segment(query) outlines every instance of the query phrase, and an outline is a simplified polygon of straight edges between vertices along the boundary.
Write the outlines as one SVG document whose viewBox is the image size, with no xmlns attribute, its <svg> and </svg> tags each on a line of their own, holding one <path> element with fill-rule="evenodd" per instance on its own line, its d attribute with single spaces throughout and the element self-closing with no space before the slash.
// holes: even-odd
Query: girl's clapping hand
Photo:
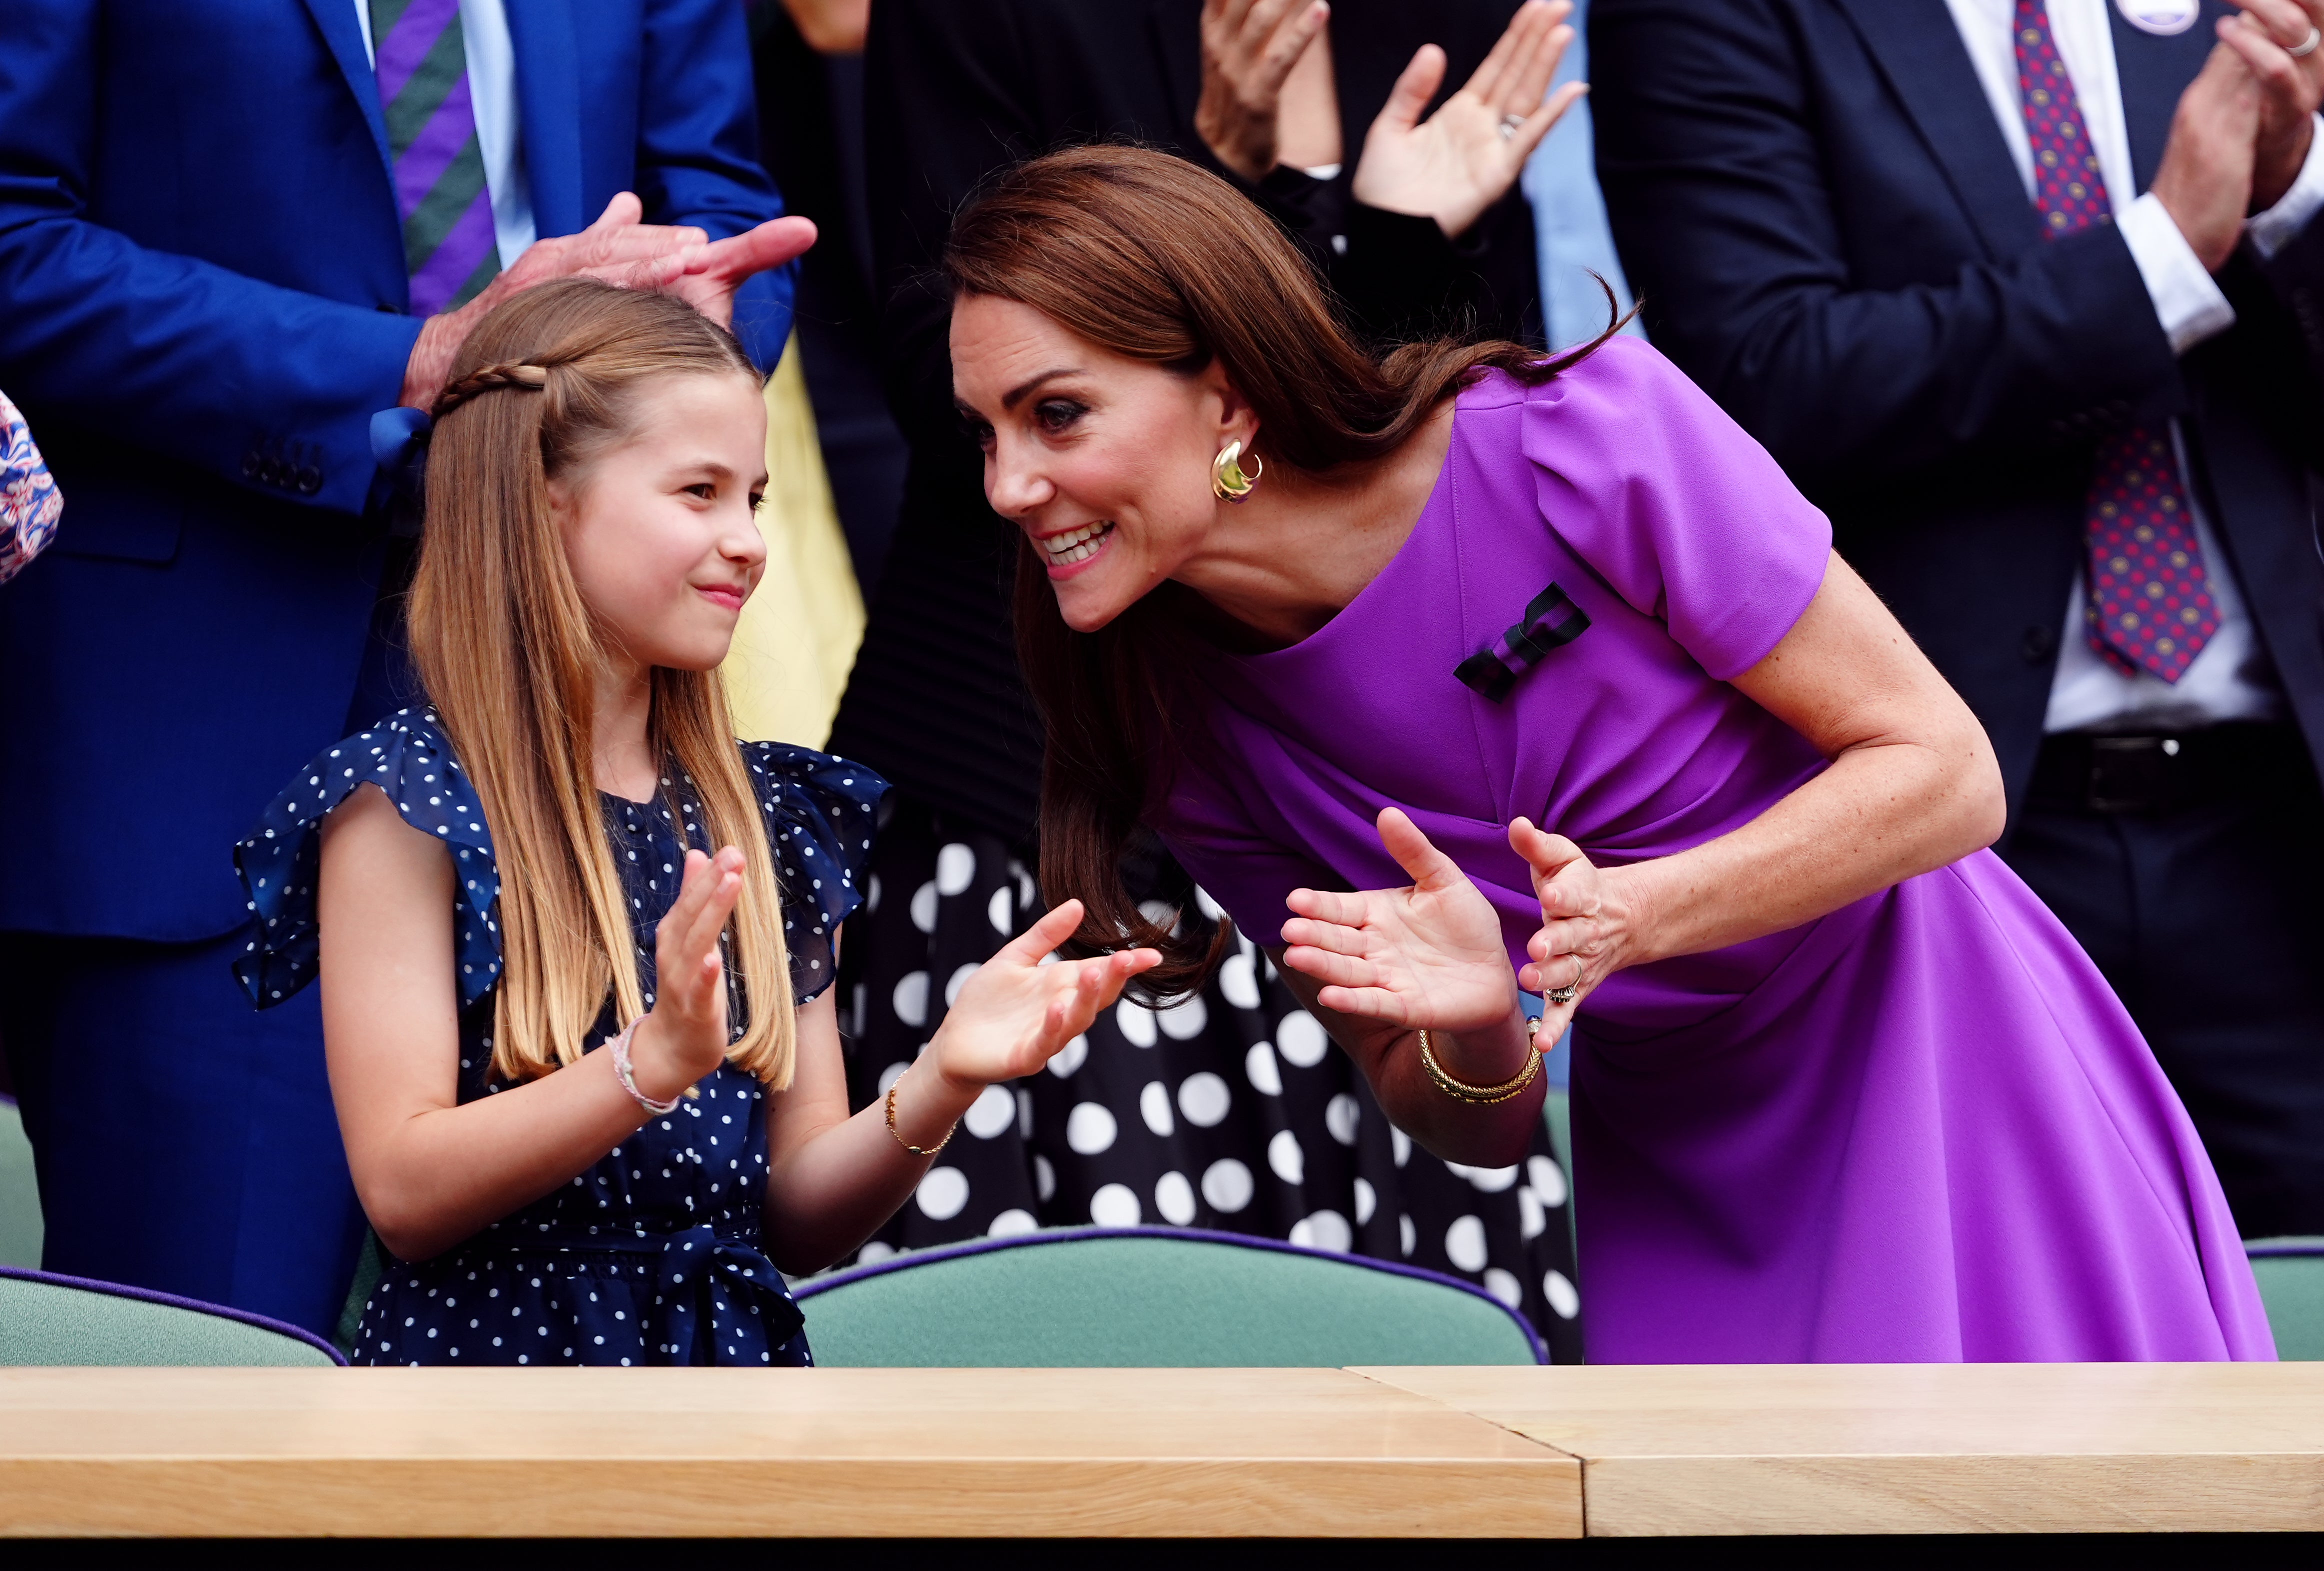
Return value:
<svg viewBox="0 0 2324 1571">
<path fill-rule="evenodd" d="M 731 1034 L 725 973 L 719 940 L 741 892 L 745 859 L 739 849 L 729 845 L 714 858 L 694 850 L 687 852 L 679 894 L 657 928 L 656 986 L 652 1006 L 634 1039 L 632 1051 L 641 1090 L 662 1098 L 715 1071 L 724 1059 Z"/>
<path fill-rule="evenodd" d="M 1076 930 L 1083 918 L 1082 901 L 1069 899 L 1054 909 L 966 979 L 929 1048 L 939 1075 L 959 1086 L 980 1086 L 1028 1075 L 1042 1067 L 1117 1000 L 1128 980 L 1161 962 L 1154 949 L 1136 948 L 1077 961 L 1053 960 L 1053 951 Z"/>
</svg>

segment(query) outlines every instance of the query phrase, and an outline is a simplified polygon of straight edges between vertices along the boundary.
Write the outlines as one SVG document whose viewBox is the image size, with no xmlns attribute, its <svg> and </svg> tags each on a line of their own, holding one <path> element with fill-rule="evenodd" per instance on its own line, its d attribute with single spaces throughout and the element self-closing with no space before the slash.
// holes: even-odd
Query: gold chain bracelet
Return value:
<svg viewBox="0 0 2324 1571">
<path fill-rule="evenodd" d="M 896 1115 L 896 1094 L 900 1085 L 900 1077 L 890 1086 L 885 1097 L 885 1121 L 890 1133 L 905 1151 L 917 1157 L 932 1158 L 940 1152 L 957 1131 L 957 1119 L 936 1147 L 924 1149 L 911 1143 L 904 1138 L 898 1128 Z"/>
<path fill-rule="evenodd" d="M 1542 1068 L 1543 1056 L 1537 1045 L 1538 1020 L 1527 1019 L 1528 1059 L 1518 1075 L 1497 1086 L 1479 1086 L 1452 1078 L 1438 1063 L 1433 1052 L 1428 1029 L 1417 1031 L 1422 1067 L 1440 1090 L 1456 1100 L 1477 1105 L 1491 1105 L 1510 1100 L 1524 1092 Z"/>
</svg>

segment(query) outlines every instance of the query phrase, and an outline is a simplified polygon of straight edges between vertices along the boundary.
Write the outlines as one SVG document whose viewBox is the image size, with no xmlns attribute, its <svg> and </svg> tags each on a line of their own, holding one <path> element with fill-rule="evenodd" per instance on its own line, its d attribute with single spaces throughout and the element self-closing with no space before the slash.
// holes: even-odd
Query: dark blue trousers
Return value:
<svg viewBox="0 0 2324 1571">
<path fill-rule="evenodd" d="M 240 936 L 188 944 L 13 935 L 0 944 L 0 1031 L 34 1151 L 45 1222 L 44 1268 L 237 1307 L 331 1335 L 350 1279 L 364 1226 L 344 1157 L 327 1078 L 316 989 L 263 1012 L 254 1010 L 228 969 Z"/>
<path fill-rule="evenodd" d="M 2324 798 L 2294 734 L 2287 731 L 2286 758 L 2228 788 L 2163 811 L 2105 812 L 2060 801 L 2030 800 L 2012 829 L 2005 857 L 2079 940 L 2124 1001 L 2181 1096 L 2207 1148 L 2245 1238 L 2324 1234 Z"/>
</svg>

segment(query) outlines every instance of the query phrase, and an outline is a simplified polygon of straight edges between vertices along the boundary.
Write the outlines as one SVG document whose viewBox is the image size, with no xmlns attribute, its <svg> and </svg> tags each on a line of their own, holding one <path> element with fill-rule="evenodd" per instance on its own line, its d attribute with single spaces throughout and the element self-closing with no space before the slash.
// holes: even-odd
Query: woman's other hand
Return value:
<svg viewBox="0 0 2324 1571">
<path fill-rule="evenodd" d="M 1223 165 L 1254 184 L 1267 176 L 1278 162 L 1278 117 L 1283 87 L 1292 69 L 1328 21 L 1330 6 L 1322 0 L 1205 0 L 1201 18 L 1202 87 L 1195 114 L 1196 132 Z"/>
<path fill-rule="evenodd" d="M 1572 841 L 1541 829 L 1521 817 L 1508 827 L 1509 845 L 1528 863 L 1544 923 L 1528 943 L 1529 963 L 1518 972 L 1519 986 L 1545 994 L 1572 986 L 1575 995 L 1563 1005 L 1546 1003 L 1541 1030 L 1545 1038 L 1563 1032 L 1579 1004 L 1607 975 L 1644 957 L 1640 952 L 1641 915 L 1617 870 L 1598 870 Z"/>
<path fill-rule="evenodd" d="M 1114 1003 L 1130 979 L 1160 963 L 1159 952 L 1140 947 L 1077 961 L 1056 961 L 1052 955 L 1081 925 L 1083 905 L 1070 899 L 1054 909 L 982 966 L 963 984 L 928 1049 L 939 1075 L 953 1086 L 971 1091 L 1034 1072 L 1089 1028 L 1100 1012 Z"/>
<path fill-rule="evenodd" d="M 1419 116 L 1443 81 L 1447 56 L 1434 43 L 1416 51 L 1367 134 L 1351 188 L 1357 199 L 1375 208 L 1434 218 L 1449 238 L 1462 235 L 1517 182 L 1527 158 L 1566 109 L 1587 91 L 1585 84 L 1571 83 L 1544 100 L 1560 60 L 1574 34 L 1563 20 L 1572 11 L 1568 0 L 1527 0 L 1471 79 L 1424 123 Z"/>
<path fill-rule="evenodd" d="M 1517 997 L 1496 912 L 1462 871 L 1434 846 L 1401 809 L 1382 810 L 1377 823 L 1383 846 L 1415 882 L 1400 889 L 1345 892 L 1296 890 L 1286 901 L 1296 918 L 1284 925 L 1285 964 L 1320 983 L 1315 1001 L 1328 1010 L 1408 1030 L 1420 1028 L 1456 1033 L 1482 1030 L 1503 1022 L 1517 1009 Z"/>
<path fill-rule="evenodd" d="M 715 1070 L 725 1058 L 731 1030 L 721 936 L 741 892 L 744 861 L 742 852 L 730 845 L 712 858 L 694 850 L 687 854 L 679 894 L 657 928 L 656 997 L 632 1040 L 632 1058 L 639 1089 L 657 1100 L 666 1100 Z"/>
</svg>

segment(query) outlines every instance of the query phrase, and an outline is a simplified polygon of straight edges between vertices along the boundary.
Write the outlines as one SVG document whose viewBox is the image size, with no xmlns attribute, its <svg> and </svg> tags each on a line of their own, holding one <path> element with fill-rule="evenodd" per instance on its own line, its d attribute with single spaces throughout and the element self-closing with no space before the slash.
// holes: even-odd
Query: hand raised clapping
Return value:
<svg viewBox="0 0 2324 1571">
<path fill-rule="evenodd" d="M 1357 199 L 1379 209 L 1434 218 L 1447 236 L 1460 236 L 1516 183 L 1529 155 L 1561 116 L 1588 89 L 1572 82 L 1545 102 L 1545 94 L 1573 32 L 1563 21 L 1572 10 L 1567 0 L 1528 0 L 1471 79 L 1423 123 L 1420 115 L 1443 82 L 1448 61 L 1443 49 L 1427 44 L 1415 54 L 1367 134 L 1351 188 Z"/>
<path fill-rule="evenodd" d="M 1528 943 L 1529 963 L 1517 974 L 1520 985 L 1545 995 L 1572 988 L 1573 995 L 1562 1005 L 1552 1002 L 1545 1009 L 1541 1030 L 1545 1040 L 1553 1030 L 1562 1032 L 1580 1003 L 1611 973 L 1647 957 L 1640 946 L 1644 921 L 1620 876 L 1596 867 L 1572 840 L 1545 832 L 1521 817 L 1508 827 L 1510 845 L 1528 863 L 1544 923 Z"/>
<path fill-rule="evenodd" d="M 730 845 L 712 858 L 691 849 L 686 855 L 679 893 L 656 930 L 656 986 L 653 1005 L 639 1026 L 632 1049 L 641 1088 L 659 1100 L 715 1071 L 725 1057 L 730 1032 L 727 989 L 720 938 L 741 894 L 744 860 L 742 852 Z"/>
<path fill-rule="evenodd" d="M 1024 1076 L 1042 1067 L 1117 1000 L 1130 979 L 1160 963 L 1159 952 L 1141 947 L 1076 961 L 1051 960 L 1054 950 L 1074 934 L 1082 920 L 1083 902 L 1070 899 L 1058 905 L 976 970 L 963 985 L 928 1049 L 938 1075 L 955 1086 L 973 1089 Z"/>
<path fill-rule="evenodd" d="M 1397 809 L 1382 810 L 1377 823 L 1383 846 L 1415 882 L 1405 888 L 1350 892 L 1296 890 L 1286 901 L 1296 918 L 1283 928 L 1286 966 L 1323 984 L 1316 1001 L 1326 1009 L 1397 1027 L 1455 1032 L 1484 1030 L 1508 1020 L 1518 1003 L 1497 913 L 1468 877 Z"/>
<path fill-rule="evenodd" d="M 1200 22 L 1204 80 L 1195 115 L 1195 129 L 1223 164 L 1251 182 L 1263 179 L 1278 162 L 1278 125 L 1282 90 L 1295 65 L 1323 28 L 1330 14 L 1324 0 L 1205 0 Z"/>
</svg>

